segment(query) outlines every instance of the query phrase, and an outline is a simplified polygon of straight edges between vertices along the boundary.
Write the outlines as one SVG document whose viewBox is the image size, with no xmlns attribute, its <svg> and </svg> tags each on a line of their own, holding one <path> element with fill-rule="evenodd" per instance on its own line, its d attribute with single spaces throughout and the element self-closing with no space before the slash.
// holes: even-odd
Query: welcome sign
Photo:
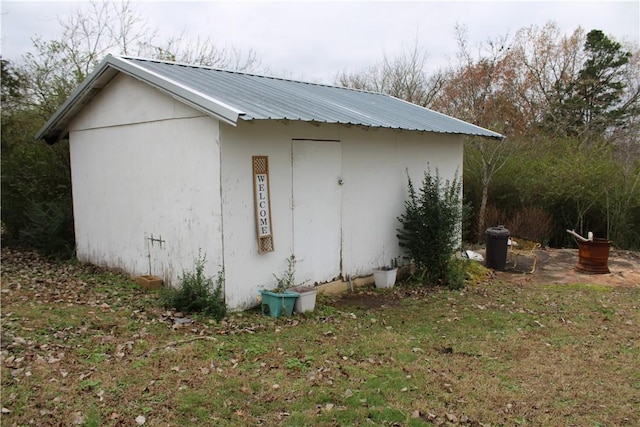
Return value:
<svg viewBox="0 0 640 427">
<path fill-rule="evenodd" d="M 258 226 L 258 236 L 262 237 L 271 235 L 271 228 L 269 207 L 268 174 L 255 174 L 256 201 Z"/>
<path fill-rule="evenodd" d="M 269 252 L 274 251 L 273 238 L 271 215 L 269 177 L 268 156 L 252 156 L 253 172 L 254 198 L 257 236 L 258 238 L 258 249 L 260 253 Z"/>
</svg>

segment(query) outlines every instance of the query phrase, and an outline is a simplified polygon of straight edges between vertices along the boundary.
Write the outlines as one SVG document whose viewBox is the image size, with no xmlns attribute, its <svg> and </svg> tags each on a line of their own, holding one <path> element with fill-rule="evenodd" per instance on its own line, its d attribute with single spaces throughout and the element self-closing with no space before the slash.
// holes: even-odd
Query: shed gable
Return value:
<svg viewBox="0 0 640 427">
<path fill-rule="evenodd" d="M 193 117 L 202 117 L 206 115 L 196 110 L 150 86 L 126 74 L 119 73 L 82 109 L 70 123 L 69 131 L 83 130 L 157 121 Z"/>
</svg>

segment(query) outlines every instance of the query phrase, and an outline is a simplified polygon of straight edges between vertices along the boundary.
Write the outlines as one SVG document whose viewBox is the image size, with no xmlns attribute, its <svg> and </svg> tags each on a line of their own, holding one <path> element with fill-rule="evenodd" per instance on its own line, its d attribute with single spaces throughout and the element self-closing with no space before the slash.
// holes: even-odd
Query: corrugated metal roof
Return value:
<svg viewBox="0 0 640 427">
<path fill-rule="evenodd" d="M 62 137 L 70 120 L 95 92 L 112 78 L 116 71 L 123 72 L 144 81 L 201 110 L 232 124 L 236 124 L 238 119 L 247 120 L 289 120 L 347 124 L 363 126 L 481 136 L 495 138 L 504 138 L 500 134 L 384 94 L 354 90 L 345 88 L 221 70 L 198 66 L 137 58 L 108 56 L 43 127 L 36 137 L 50 141 Z"/>
</svg>

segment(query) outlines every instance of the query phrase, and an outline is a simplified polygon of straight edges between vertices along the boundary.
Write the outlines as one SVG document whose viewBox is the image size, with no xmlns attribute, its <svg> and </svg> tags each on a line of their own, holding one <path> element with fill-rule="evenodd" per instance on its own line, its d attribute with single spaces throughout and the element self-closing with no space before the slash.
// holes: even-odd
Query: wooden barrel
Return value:
<svg viewBox="0 0 640 427">
<path fill-rule="evenodd" d="M 608 261 L 611 243 L 611 241 L 607 239 L 601 239 L 597 238 L 592 241 L 578 241 L 579 249 L 579 260 L 576 270 L 581 272 L 595 274 L 603 274 L 610 273 L 608 266 Z"/>
</svg>

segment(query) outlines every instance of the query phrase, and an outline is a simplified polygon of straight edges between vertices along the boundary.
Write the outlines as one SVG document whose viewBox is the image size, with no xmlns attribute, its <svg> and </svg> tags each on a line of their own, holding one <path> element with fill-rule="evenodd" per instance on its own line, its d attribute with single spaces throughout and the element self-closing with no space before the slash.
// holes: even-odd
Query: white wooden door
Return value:
<svg viewBox="0 0 640 427">
<path fill-rule="evenodd" d="M 341 142 L 332 140 L 292 140 L 292 196 L 294 247 L 293 251 L 296 258 L 296 273 L 295 278 L 298 283 L 305 281 L 310 284 L 327 282 L 339 277 L 341 273 L 341 249 L 342 245 L 341 224 L 341 210 L 342 196 L 341 185 L 342 163 Z"/>
</svg>

